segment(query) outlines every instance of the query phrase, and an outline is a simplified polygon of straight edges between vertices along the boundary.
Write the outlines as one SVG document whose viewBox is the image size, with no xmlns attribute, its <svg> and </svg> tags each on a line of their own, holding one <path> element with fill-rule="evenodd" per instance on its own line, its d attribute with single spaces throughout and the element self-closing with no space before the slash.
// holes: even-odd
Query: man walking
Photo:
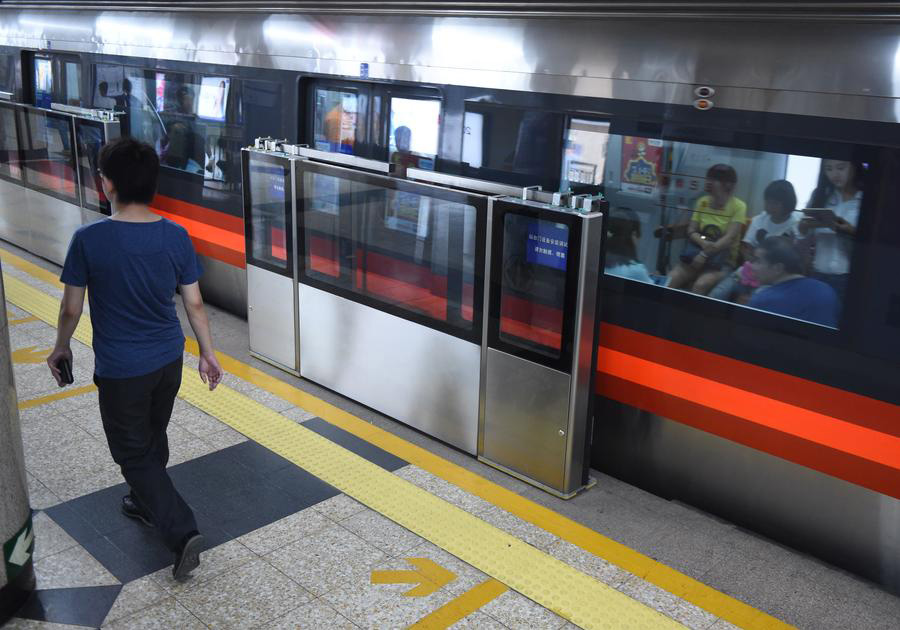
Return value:
<svg viewBox="0 0 900 630">
<path fill-rule="evenodd" d="M 131 492 L 123 498 L 122 511 L 128 516 L 157 529 L 167 547 L 175 553 L 173 576 L 181 580 L 197 567 L 203 542 L 193 512 L 176 490 L 166 470 L 169 454 L 166 430 L 181 381 L 184 340 L 174 301 L 175 289 L 179 286 L 187 315 L 200 347 L 199 377 L 213 390 L 223 375 L 215 356 L 207 318 L 198 284 L 200 270 L 192 244 L 185 229 L 153 213 L 148 207 L 155 194 L 160 162 L 153 148 L 132 138 L 121 138 L 104 146 L 99 153 L 99 169 L 103 190 L 113 207 L 113 216 L 80 228 L 72 239 L 61 276 L 65 287 L 60 311 L 56 346 L 46 361 L 60 386 L 64 386 L 62 363 L 71 361 L 70 340 L 81 316 L 86 288 L 89 296 L 95 358 L 94 381 L 98 388 L 100 413 L 112 457 L 120 467 Z"/>
</svg>

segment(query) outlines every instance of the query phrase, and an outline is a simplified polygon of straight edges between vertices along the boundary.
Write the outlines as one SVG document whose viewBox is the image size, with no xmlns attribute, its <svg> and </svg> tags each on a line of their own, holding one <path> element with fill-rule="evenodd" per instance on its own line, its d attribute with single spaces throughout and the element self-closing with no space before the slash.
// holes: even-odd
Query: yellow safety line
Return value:
<svg viewBox="0 0 900 630">
<path fill-rule="evenodd" d="M 23 410 L 51 403 L 60 400 L 81 395 L 92 392 L 96 390 L 96 386 L 92 384 L 80 387 L 65 389 L 57 393 L 28 400 L 21 401 L 18 405 L 18 410 Z"/>
<path fill-rule="evenodd" d="M 548 609 L 584 628 L 677 628 L 682 626 L 658 612 L 542 551 L 363 458 L 225 385 L 212 392 L 197 378 L 192 368 L 185 366 L 180 397 L 329 484 Z M 60 301 L 4 273 L 7 300 L 54 326 Z M 92 337 L 87 318 L 82 318 L 74 336 L 84 344 Z"/>
<path fill-rule="evenodd" d="M 543 529 L 630 572 L 655 585 L 739 627 L 756 630 L 783 629 L 793 627 L 768 614 L 702 583 L 554 511 L 518 495 L 505 488 L 374 425 L 243 362 L 217 352 L 223 369 L 282 398 L 355 435 Z M 52 285 L 61 286 L 55 274 L 0 248 L 0 258 Z M 188 339 L 185 350 L 195 355 L 200 354 L 195 340 Z"/>
<path fill-rule="evenodd" d="M 493 579 L 488 580 L 477 585 L 462 595 L 456 598 L 410 626 L 408 630 L 442 630 L 450 627 L 470 614 L 476 611 L 508 590 L 505 585 Z"/>
</svg>

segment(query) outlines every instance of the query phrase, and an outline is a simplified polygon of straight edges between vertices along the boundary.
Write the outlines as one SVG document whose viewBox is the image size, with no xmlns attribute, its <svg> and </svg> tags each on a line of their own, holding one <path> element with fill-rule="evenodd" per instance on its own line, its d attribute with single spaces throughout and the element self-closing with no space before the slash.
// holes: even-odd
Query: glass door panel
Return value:
<svg viewBox="0 0 900 630">
<path fill-rule="evenodd" d="M 511 354 L 562 370 L 571 363 L 573 311 L 577 288 L 577 260 L 581 226 L 577 216 L 558 210 L 497 200 L 494 204 L 494 221 L 491 268 L 492 297 L 489 333 L 490 345 Z"/>
<path fill-rule="evenodd" d="M 18 114 L 21 110 L 10 104 L 0 104 L 0 176 L 18 181 L 22 179 L 22 174 L 19 150 L 19 133 L 17 123 Z"/>
<path fill-rule="evenodd" d="M 76 183 L 73 120 L 71 116 L 30 109 L 25 112 L 26 128 L 24 147 L 23 164 L 26 181 L 30 187 L 77 205 L 80 203 Z"/>
<path fill-rule="evenodd" d="M 348 298 L 462 337 L 477 340 L 481 308 L 483 252 L 486 206 L 487 198 L 337 167 L 307 163 L 300 167 L 303 171 L 302 218 L 304 262 L 301 281 Z"/>
<path fill-rule="evenodd" d="M 100 149 L 105 142 L 105 136 L 104 124 L 99 122 L 81 119 L 75 119 L 75 132 L 78 149 L 78 166 L 81 182 L 82 208 L 108 215 L 110 214 L 110 207 L 102 188 L 98 171 L 98 157 Z"/>
<path fill-rule="evenodd" d="M 292 226 L 290 196 L 290 161 L 284 158 L 252 152 L 247 152 L 244 166 L 245 170 L 244 181 L 250 184 L 245 186 L 245 208 L 250 208 L 245 217 L 246 242 L 248 262 L 286 276 L 292 276 Z"/>
</svg>

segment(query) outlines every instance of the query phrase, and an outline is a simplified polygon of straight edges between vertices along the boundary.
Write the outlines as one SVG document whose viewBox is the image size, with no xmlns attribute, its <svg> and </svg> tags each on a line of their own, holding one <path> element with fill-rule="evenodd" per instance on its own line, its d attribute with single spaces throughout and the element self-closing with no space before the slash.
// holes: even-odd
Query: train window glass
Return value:
<svg viewBox="0 0 900 630">
<path fill-rule="evenodd" d="M 103 123 L 77 118 L 75 118 L 75 134 L 78 147 L 78 167 L 81 183 L 83 207 L 104 214 L 109 214 L 109 207 L 101 185 L 98 173 L 98 155 L 104 141 L 104 134 Z"/>
<path fill-rule="evenodd" d="M 36 56 L 34 59 L 34 104 L 39 107 L 50 108 L 53 96 L 53 64 L 50 58 Z"/>
<path fill-rule="evenodd" d="M 434 157 L 437 155 L 440 123 L 440 113 L 441 101 L 433 99 L 394 98 L 390 99 L 389 161 L 397 165 L 397 174 L 402 177 L 409 167 L 424 168 L 432 171 L 434 167 Z"/>
<path fill-rule="evenodd" d="M 838 325 L 847 290 L 868 165 L 847 160 L 845 156 L 803 156 L 618 135 L 609 136 L 604 186 L 611 203 L 607 245 L 606 273 L 685 291 L 831 327 Z"/>
<path fill-rule="evenodd" d="M 303 176 L 305 277 L 349 292 L 366 300 L 398 307 L 404 311 L 464 331 L 473 330 L 473 307 L 475 276 L 475 250 L 476 209 L 471 205 L 419 194 L 410 190 L 398 190 L 307 171 Z"/>
<path fill-rule="evenodd" d="M 80 63 L 70 62 L 64 62 L 63 66 L 64 68 L 64 79 L 62 99 L 67 105 L 82 106 L 81 87 L 81 67 Z"/>
<path fill-rule="evenodd" d="M 17 109 L 13 106 L 0 104 L 0 175 L 15 180 L 20 180 L 22 175 L 19 154 L 19 138 L 17 126 Z"/>
<path fill-rule="evenodd" d="M 569 229 L 567 225 L 509 212 L 504 218 L 502 269 L 500 276 L 500 321 L 499 336 L 502 341 L 537 352 L 551 358 L 560 358 L 562 350 Z"/>
<path fill-rule="evenodd" d="M 72 129 L 72 120 L 70 116 L 36 110 L 28 110 L 25 115 L 27 132 L 24 141 L 24 160 L 23 165 L 26 182 L 32 187 L 75 204 L 79 203 L 77 191 Z"/>
<path fill-rule="evenodd" d="M 15 92 L 16 84 L 16 63 L 17 53 L 0 53 L 0 90 L 10 92 Z"/>
<path fill-rule="evenodd" d="M 94 108 L 107 109 L 115 109 L 117 103 L 116 98 L 124 94 L 124 85 L 125 75 L 123 66 L 116 64 L 94 64 L 93 69 L 93 86 L 92 103 Z"/>
<path fill-rule="evenodd" d="M 356 92 L 344 90 L 317 88 L 315 92 L 314 127 L 314 136 L 315 148 L 319 150 L 353 154 L 357 138 L 357 129 L 359 121 L 360 98 Z"/>
<path fill-rule="evenodd" d="M 569 124 L 564 151 L 561 178 L 561 190 L 574 186 L 582 185 L 597 186 L 602 184 L 609 136 L 609 122 L 596 120 L 573 118 Z"/>
<path fill-rule="evenodd" d="M 289 271 L 288 214 L 289 205 L 286 201 L 286 189 L 290 178 L 284 166 L 264 159 L 251 152 L 249 164 L 250 185 L 249 196 L 251 206 L 247 228 L 251 247 L 251 259 L 284 272 Z"/>
<path fill-rule="evenodd" d="M 473 176 L 520 185 L 541 185 L 548 189 L 554 189 L 558 186 L 563 125 L 563 116 L 557 113 L 509 107 L 492 106 L 475 103 L 467 103 L 462 152 L 469 167 L 480 169 L 482 173 L 472 173 Z"/>
</svg>

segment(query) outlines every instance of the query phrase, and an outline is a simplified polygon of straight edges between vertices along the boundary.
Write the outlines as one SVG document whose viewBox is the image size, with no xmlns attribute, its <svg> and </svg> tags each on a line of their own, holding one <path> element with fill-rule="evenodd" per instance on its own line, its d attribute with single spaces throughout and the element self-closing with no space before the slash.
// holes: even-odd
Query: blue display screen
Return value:
<svg viewBox="0 0 900 630">
<path fill-rule="evenodd" d="M 526 258 L 527 262 L 542 265 L 563 271 L 566 271 L 568 255 L 568 236 L 569 228 L 564 224 L 541 220 L 534 220 L 529 223 L 527 238 Z"/>
</svg>

